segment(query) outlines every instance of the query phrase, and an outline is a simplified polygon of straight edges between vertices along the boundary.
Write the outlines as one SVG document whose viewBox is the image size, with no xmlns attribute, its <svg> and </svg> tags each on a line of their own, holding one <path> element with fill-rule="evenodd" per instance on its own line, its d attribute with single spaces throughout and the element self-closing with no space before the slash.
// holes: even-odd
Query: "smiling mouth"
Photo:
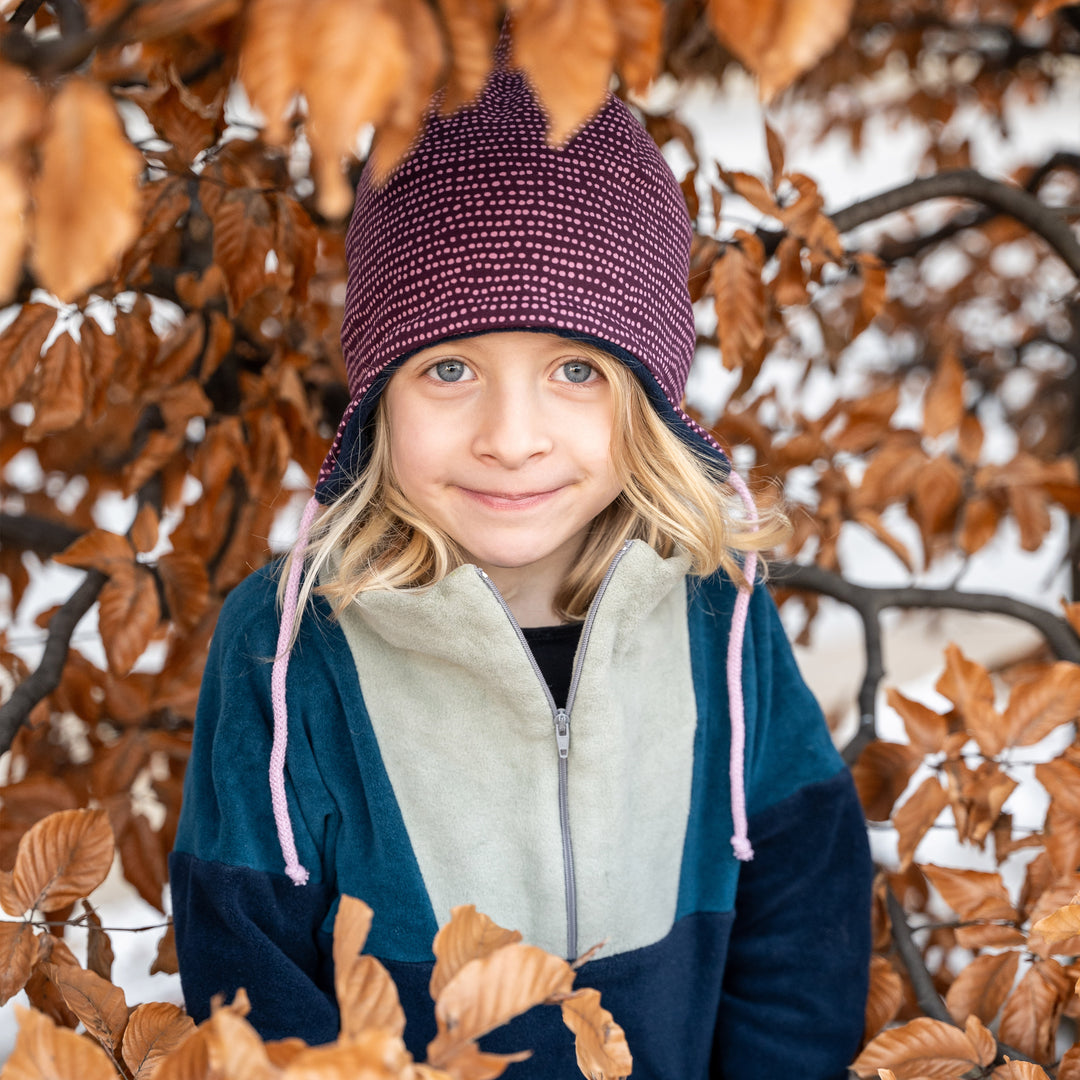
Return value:
<svg viewBox="0 0 1080 1080">
<path fill-rule="evenodd" d="M 476 490 L 463 487 L 459 488 L 466 496 L 482 504 L 496 509 L 507 508 L 525 508 L 538 505 L 557 494 L 563 487 L 562 486 L 539 491 L 516 493 L 510 492 L 492 492 Z"/>
</svg>

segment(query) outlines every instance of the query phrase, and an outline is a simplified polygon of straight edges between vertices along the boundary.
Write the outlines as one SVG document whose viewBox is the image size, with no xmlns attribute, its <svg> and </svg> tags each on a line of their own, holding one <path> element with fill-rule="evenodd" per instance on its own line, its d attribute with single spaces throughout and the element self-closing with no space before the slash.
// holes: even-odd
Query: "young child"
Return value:
<svg viewBox="0 0 1080 1080">
<path fill-rule="evenodd" d="M 330 944 L 338 894 L 351 893 L 375 909 L 367 949 L 391 970 L 407 1015 L 405 1041 L 420 1061 L 435 1030 L 429 984 L 432 938 L 455 904 L 469 903 L 535 944 L 570 958 L 607 943 L 578 973 L 625 1029 L 637 1078 L 842 1078 L 860 1040 L 868 975 L 870 865 L 861 810 L 816 704 L 801 680 L 769 594 L 755 582 L 756 552 L 782 535 L 783 521 L 757 517 L 744 487 L 714 443 L 679 407 L 696 340 L 687 282 L 691 229 L 677 182 L 647 134 L 615 98 L 561 150 L 546 145 L 544 117 L 522 74 L 498 66 L 478 102 L 446 118 L 433 111 L 422 139 L 384 187 L 363 178 L 348 236 L 349 279 L 342 339 L 353 395 L 287 563 L 254 573 L 226 599 L 206 669 L 171 876 L 180 971 L 190 1015 L 204 1019 L 211 995 L 246 986 L 261 1034 L 326 1042 L 337 1036 Z M 555 1080 L 580 1076 L 558 1009 L 536 1008 L 484 1042 L 487 1049 L 535 1051 L 507 1075 Z"/>
</svg>

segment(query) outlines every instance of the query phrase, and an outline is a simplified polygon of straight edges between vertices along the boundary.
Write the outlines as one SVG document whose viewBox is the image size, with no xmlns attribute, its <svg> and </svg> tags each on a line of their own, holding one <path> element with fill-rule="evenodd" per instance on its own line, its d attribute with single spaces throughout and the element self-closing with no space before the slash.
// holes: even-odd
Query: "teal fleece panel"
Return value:
<svg viewBox="0 0 1080 1080">
<path fill-rule="evenodd" d="M 729 580 L 719 576 L 690 583 L 688 612 L 694 685 L 698 709 L 693 784 L 676 919 L 694 912 L 723 912 L 733 907 L 738 874 L 729 843 L 733 830 L 729 781 L 730 723 L 726 666 L 727 646 L 736 591 Z M 752 826 L 756 816 L 806 786 L 829 778 L 845 767 L 832 743 L 819 706 L 802 679 L 770 593 L 760 583 L 752 593 L 744 640 L 742 676 L 746 733 L 745 772 L 748 815 Z M 753 827 L 748 838 L 754 843 Z"/>
<path fill-rule="evenodd" d="M 367 944 L 372 951 L 404 960 L 427 960 L 437 926 L 366 712 L 347 642 L 324 601 L 316 599 L 304 618 L 288 671 L 289 737 L 285 775 L 289 813 L 301 863 L 310 871 L 312 884 L 326 884 L 332 897 L 341 892 L 364 898 L 376 911 L 393 912 L 394 918 L 376 918 Z M 205 860 L 280 875 L 283 861 L 273 817 L 268 776 L 273 727 L 270 690 L 271 667 L 278 632 L 275 563 L 249 576 L 226 598 L 210 650 L 198 706 L 192 755 L 185 778 L 184 797 L 175 850 Z M 332 928 L 332 909 L 327 911 L 328 928 Z"/>
</svg>

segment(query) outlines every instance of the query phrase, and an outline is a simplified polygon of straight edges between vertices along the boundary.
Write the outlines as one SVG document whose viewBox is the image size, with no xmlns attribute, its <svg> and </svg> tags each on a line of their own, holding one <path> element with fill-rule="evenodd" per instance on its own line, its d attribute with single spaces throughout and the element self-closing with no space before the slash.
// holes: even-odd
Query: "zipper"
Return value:
<svg viewBox="0 0 1080 1080">
<path fill-rule="evenodd" d="M 507 617 L 526 654 L 544 693 L 552 714 L 558 758 L 558 799 L 563 863 L 567 932 L 567 960 L 577 959 L 577 908 L 575 874 L 569 816 L 568 771 L 571 714 L 580 680 L 583 663 L 599 605 L 616 568 L 631 545 L 628 539 L 615 555 L 604 576 L 591 603 L 584 622 L 575 658 L 565 708 L 558 707 L 520 626 L 495 584 L 483 570 L 477 567 L 477 573 L 488 587 Z"/>
</svg>

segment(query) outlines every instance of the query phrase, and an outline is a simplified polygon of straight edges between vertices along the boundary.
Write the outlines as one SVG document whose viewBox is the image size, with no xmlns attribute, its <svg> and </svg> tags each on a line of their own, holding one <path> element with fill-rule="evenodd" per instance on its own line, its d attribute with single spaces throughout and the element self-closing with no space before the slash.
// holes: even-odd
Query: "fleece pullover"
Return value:
<svg viewBox="0 0 1080 1080">
<path fill-rule="evenodd" d="M 320 599 L 306 612 L 288 672 L 289 737 L 285 776 L 289 815 L 308 884 L 298 887 L 286 878 L 266 781 L 272 733 L 270 673 L 278 632 L 275 567 L 256 572 L 230 595 L 223 610 L 205 674 L 177 844 L 170 861 L 178 951 L 187 1008 L 197 1021 L 207 1015 L 211 995 L 246 987 L 253 1005 L 250 1018 L 266 1039 L 296 1035 L 317 1044 L 337 1037 L 330 938 L 340 893 L 361 897 L 375 910 L 366 950 L 390 968 L 407 1016 L 405 1041 L 419 1061 L 436 1030 L 429 992 L 432 938 L 457 903 L 471 903 L 530 942 L 566 956 L 569 923 L 576 920 L 576 952 L 607 943 L 579 972 L 575 986 L 594 986 L 627 1035 L 636 1077 L 648 1080 L 727 1078 L 841 1080 L 860 1040 L 868 975 L 870 862 L 861 810 L 816 703 L 800 677 L 770 596 L 760 585 L 753 592 L 743 649 L 747 802 L 754 861 L 740 864 L 732 853 L 726 651 L 736 590 L 725 577 L 689 578 L 683 558 L 663 559 L 636 541 L 617 565 L 579 646 L 566 769 L 566 802 L 576 881 L 568 900 L 556 737 L 548 696 L 511 619 L 476 567 L 463 566 L 423 593 L 366 593 L 338 621 Z M 481 1042 L 488 1051 L 534 1050 L 508 1077 L 565 1080 L 579 1076 L 571 1037 L 555 1007 L 538 1007 Z"/>
</svg>

